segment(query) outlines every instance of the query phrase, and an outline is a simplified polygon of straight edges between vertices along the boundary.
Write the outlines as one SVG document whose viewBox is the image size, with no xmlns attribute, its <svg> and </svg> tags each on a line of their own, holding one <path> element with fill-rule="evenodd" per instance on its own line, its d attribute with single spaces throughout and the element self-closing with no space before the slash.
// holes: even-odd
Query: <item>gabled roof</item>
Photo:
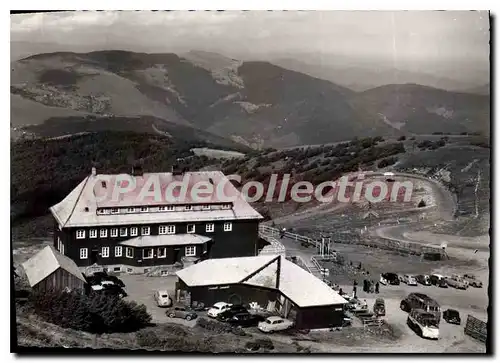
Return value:
<svg viewBox="0 0 500 363">
<path fill-rule="evenodd" d="M 35 286 L 58 269 L 61 268 L 86 283 L 86 281 L 77 265 L 74 261 L 58 252 L 51 246 L 47 246 L 33 256 L 28 260 L 22 264 L 24 270 L 28 278 L 31 287 Z"/>
<path fill-rule="evenodd" d="M 147 173 L 140 176 L 134 176 L 137 187 L 129 192 L 117 195 L 120 197 L 116 201 L 111 198 L 99 198 L 112 192 L 112 188 L 118 181 L 117 175 L 108 175 L 100 174 L 88 176 L 59 203 L 49 208 L 61 227 L 74 227 L 139 224 L 196 221 L 263 219 L 261 215 L 250 206 L 240 193 L 221 171 L 204 171 L 202 172 L 189 172 L 184 174 L 189 182 L 185 199 L 178 202 L 171 202 L 165 201 L 165 191 L 170 184 L 182 181 L 179 177 L 169 173 Z M 210 182 L 216 191 L 218 186 L 222 185 L 223 195 L 232 198 L 232 209 L 193 210 L 189 211 L 169 211 L 122 214 L 97 214 L 97 208 L 123 208 L 143 206 L 156 207 L 161 205 L 198 204 L 221 204 L 226 201 L 217 199 L 218 195 L 215 191 L 210 194 L 210 200 L 197 203 L 191 197 L 193 186 L 199 182 Z M 151 196 L 145 196 L 142 201 L 138 199 L 142 185 L 146 185 L 148 178 L 158 178 L 162 197 L 160 201 Z M 202 197 L 206 196 L 202 190 L 198 190 Z M 106 180 L 105 186 L 100 182 Z M 173 187 L 174 191 L 179 190 Z"/>
<path fill-rule="evenodd" d="M 202 244 L 207 242 L 211 240 L 211 238 L 195 234 L 173 234 L 171 235 L 161 235 L 145 236 L 141 236 L 120 242 L 120 245 L 136 247 L 147 247 L 164 246 L 187 245 Z"/>
<path fill-rule="evenodd" d="M 200 286 L 221 285 L 240 284 L 263 287 L 278 290 L 299 307 L 335 305 L 348 303 L 345 299 L 323 282 L 305 270 L 281 256 L 267 255 L 263 256 L 211 259 L 200 262 L 177 272 L 178 277 L 189 286 Z M 279 273 L 279 283 L 277 288 L 276 280 Z M 278 259 L 280 266 L 278 271 Z"/>
</svg>

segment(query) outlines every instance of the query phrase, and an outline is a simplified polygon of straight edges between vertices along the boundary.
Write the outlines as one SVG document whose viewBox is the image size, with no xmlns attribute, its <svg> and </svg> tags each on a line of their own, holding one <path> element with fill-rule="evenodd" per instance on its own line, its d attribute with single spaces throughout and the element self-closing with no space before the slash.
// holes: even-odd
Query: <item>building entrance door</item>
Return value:
<svg viewBox="0 0 500 363">
<path fill-rule="evenodd" d="M 91 250 L 90 259 L 90 265 L 92 265 L 97 264 L 98 258 L 98 249 L 93 249 Z"/>
<path fill-rule="evenodd" d="M 181 262 L 179 256 L 180 251 L 177 247 L 176 249 L 174 249 L 173 253 L 173 257 L 174 263 L 177 262 Z"/>
</svg>

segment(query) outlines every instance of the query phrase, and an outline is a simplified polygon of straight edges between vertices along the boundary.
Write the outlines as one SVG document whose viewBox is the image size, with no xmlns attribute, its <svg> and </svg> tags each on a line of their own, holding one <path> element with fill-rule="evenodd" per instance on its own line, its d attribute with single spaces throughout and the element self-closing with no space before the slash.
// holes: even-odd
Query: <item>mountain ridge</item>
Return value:
<svg viewBox="0 0 500 363">
<path fill-rule="evenodd" d="M 97 117 L 102 123 L 113 117 L 161 119 L 167 123 L 190 127 L 255 148 L 294 146 L 304 144 L 317 144 L 343 140 L 358 136 L 368 136 L 409 133 L 430 133 L 443 130 L 438 127 L 448 127 L 451 132 L 476 131 L 473 123 L 467 118 L 485 117 L 479 108 L 490 100 L 486 97 L 480 100 L 473 95 L 459 96 L 447 91 L 440 93 L 434 89 L 419 85 L 405 86 L 405 96 L 400 97 L 390 90 L 401 86 L 356 92 L 330 81 L 287 69 L 266 61 L 240 61 L 209 52 L 195 51 L 179 55 L 172 53 L 139 53 L 120 50 L 109 50 L 84 53 L 58 52 L 33 55 L 11 63 L 11 98 L 11 104 L 15 107 L 20 97 L 52 109 L 56 107 Z M 21 127 L 36 124 L 43 128 L 46 120 L 34 117 L 30 121 L 29 110 L 21 117 L 14 115 L 10 123 Z M 420 127 L 421 122 L 411 115 L 411 108 L 419 110 L 418 117 L 435 120 Z M 406 98 L 405 104 L 394 104 L 393 98 Z M 425 94 L 442 97 L 443 103 Z M 61 133 L 64 127 L 59 118 Z M 452 103 L 459 99 L 463 104 Z M 387 104 L 392 105 L 388 113 Z"/>
</svg>

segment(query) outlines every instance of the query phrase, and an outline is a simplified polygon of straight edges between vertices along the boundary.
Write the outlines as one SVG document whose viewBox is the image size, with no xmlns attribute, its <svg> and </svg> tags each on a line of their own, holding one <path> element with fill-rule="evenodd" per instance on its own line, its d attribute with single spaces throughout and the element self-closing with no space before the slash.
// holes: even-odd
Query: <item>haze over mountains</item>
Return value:
<svg viewBox="0 0 500 363">
<path fill-rule="evenodd" d="M 295 61 L 281 60 L 274 64 L 264 61 L 243 61 L 229 58 L 216 53 L 197 51 L 149 54 L 115 50 L 84 53 L 61 52 L 35 55 L 11 63 L 11 126 L 20 127 L 41 136 L 57 136 L 76 132 L 118 128 L 132 130 L 195 135 L 199 138 L 231 144 L 238 143 L 256 148 L 281 147 L 342 141 L 359 136 L 474 132 L 489 133 L 489 95 L 483 93 L 488 87 L 478 85 L 476 89 L 449 79 L 398 71 L 397 78 L 390 78 L 390 70 L 356 69 L 337 71 Z M 477 94 L 437 89 L 429 86 L 451 89 L 468 90 Z M 424 81 L 415 85 L 416 79 Z M 399 84 L 387 84 L 402 80 Z"/>
</svg>

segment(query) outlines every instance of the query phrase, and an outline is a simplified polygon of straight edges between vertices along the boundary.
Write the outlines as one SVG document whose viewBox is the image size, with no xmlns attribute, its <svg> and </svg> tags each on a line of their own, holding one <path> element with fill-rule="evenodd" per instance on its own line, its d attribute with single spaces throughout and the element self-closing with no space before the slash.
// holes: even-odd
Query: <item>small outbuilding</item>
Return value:
<svg viewBox="0 0 500 363">
<path fill-rule="evenodd" d="M 219 301 L 236 304 L 253 305 L 257 304 L 263 308 L 273 313 L 295 321 L 295 326 L 300 329 L 309 329 L 330 328 L 342 326 L 344 321 L 344 307 L 348 302 L 322 281 L 302 268 L 282 256 L 270 255 L 215 259 L 203 261 L 177 272 L 178 281 L 176 294 L 185 293 L 191 302 L 203 302 L 207 307 Z"/>
<path fill-rule="evenodd" d="M 71 289 L 69 290 L 83 289 L 86 281 L 80 270 L 74 261 L 60 253 L 51 246 L 47 246 L 21 265 L 27 276 L 30 286 L 35 290 L 44 291 L 53 289 L 58 290 Z"/>
</svg>

